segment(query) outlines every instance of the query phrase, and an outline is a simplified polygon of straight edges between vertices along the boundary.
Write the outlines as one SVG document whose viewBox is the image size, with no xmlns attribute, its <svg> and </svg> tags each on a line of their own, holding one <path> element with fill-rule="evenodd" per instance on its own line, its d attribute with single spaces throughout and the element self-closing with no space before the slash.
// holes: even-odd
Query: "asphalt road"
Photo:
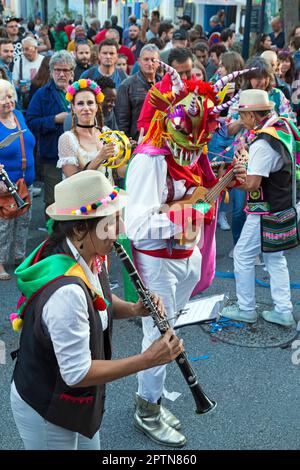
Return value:
<svg viewBox="0 0 300 470">
<path fill-rule="evenodd" d="M 250 348 L 231 345 L 218 341 L 206 333 L 198 325 L 181 329 L 181 335 L 184 339 L 186 349 L 191 357 L 209 356 L 205 359 L 192 363 L 201 384 L 210 398 L 218 402 L 217 409 L 206 415 L 196 415 L 193 400 L 176 364 L 169 365 L 166 386 L 166 390 L 180 392 L 181 396 L 174 402 L 167 401 L 167 405 L 183 423 L 182 432 L 186 435 L 188 442 L 185 449 L 199 450 L 204 449 L 300 449 L 300 365 L 294 365 L 291 360 L 292 352 L 291 348 Z M 148 439 L 134 428 L 132 423 L 133 407 L 133 395 L 136 389 L 136 376 L 131 376 L 107 385 L 106 411 L 101 428 L 101 444 L 103 450 L 160 450 L 164 449 Z M 9 399 L 9 389 L 13 366 L 9 353 L 18 347 L 18 334 L 12 332 L 8 317 L 10 312 L 14 310 L 19 294 L 14 279 L 8 282 L 0 282 L 1 308 L 0 313 L 0 340 L 5 342 L 6 350 L 6 364 L 0 364 L 0 449 L 22 449 L 23 447 L 13 420 Z M 114 323 L 114 357 L 121 357 L 139 353 L 142 335 L 140 322 L 127 320 Z M 218 244 L 217 271 L 232 272 L 233 262 L 228 257 L 232 242 L 230 232 L 218 232 Z M 34 214 L 28 242 L 28 252 L 44 239 L 45 233 L 37 229 L 44 226 L 42 210 L 42 198 L 34 198 Z M 227 292 L 233 299 L 235 291 L 233 279 L 216 278 L 213 285 L 204 295 Z M 300 247 L 287 253 L 292 283 L 299 283 Z M 119 261 L 113 257 L 111 272 L 112 281 L 117 279 L 121 287 L 121 271 Z M 268 289 L 257 287 L 257 301 L 270 304 L 270 294 Z M 261 267 L 257 267 L 257 278 L 267 281 L 267 275 Z M 292 289 L 294 305 L 300 301 L 300 289 Z M 295 317 L 300 320 L 300 305 L 295 305 Z M 114 292 L 121 294 L 122 290 L 120 286 Z"/>
</svg>

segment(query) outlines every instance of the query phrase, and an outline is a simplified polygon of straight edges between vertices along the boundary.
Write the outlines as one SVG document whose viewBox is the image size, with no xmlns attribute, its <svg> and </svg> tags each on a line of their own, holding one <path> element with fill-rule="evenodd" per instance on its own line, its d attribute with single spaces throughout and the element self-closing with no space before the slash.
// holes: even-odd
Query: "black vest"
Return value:
<svg viewBox="0 0 300 470">
<path fill-rule="evenodd" d="M 278 212 L 293 207 L 292 198 L 292 162 L 290 154 L 284 144 L 270 135 L 265 133 L 260 133 L 255 140 L 262 139 L 268 142 L 272 149 L 280 154 L 284 163 L 282 168 L 275 172 L 270 173 L 269 177 L 262 177 L 262 181 L 261 185 L 263 192 L 263 200 L 269 203 L 270 211 L 273 212 Z"/>
<path fill-rule="evenodd" d="M 44 331 L 42 325 L 42 315 L 43 307 L 51 295 L 60 287 L 70 284 L 78 284 L 83 290 L 87 299 L 90 330 L 90 348 L 92 360 L 104 359 L 109 360 L 111 356 L 111 342 L 112 316 L 111 295 L 105 267 L 99 276 L 104 296 L 110 303 L 108 310 L 108 327 L 103 333 L 101 320 L 98 311 L 94 309 L 90 292 L 82 280 L 77 277 L 63 277 L 46 286 L 40 293 L 33 298 L 26 308 L 17 359 L 13 377 L 17 390 L 22 399 L 27 403 L 47 421 L 90 438 L 99 430 L 104 410 L 105 385 L 76 388 L 69 387 L 62 379 L 51 339 Z"/>
</svg>

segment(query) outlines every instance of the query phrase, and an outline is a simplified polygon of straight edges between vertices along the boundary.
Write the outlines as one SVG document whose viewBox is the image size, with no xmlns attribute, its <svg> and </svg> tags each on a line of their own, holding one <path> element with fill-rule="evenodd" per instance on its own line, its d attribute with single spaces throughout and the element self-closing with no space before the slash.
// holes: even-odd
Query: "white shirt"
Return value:
<svg viewBox="0 0 300 470">
<path fill-rule="evenodd" d="M 283 167 L 284 162 L 282 156 L 271 147 L 268 142 L 262 139 L 258 139 L 250 145 L 249 152 L 249 159 L 247 173 L 249 175 L 255 175 L 265 177 L 269 177 L 270 173 L 278 171 Z"/>
<path fill-rule="evenodd" d="M 77 384 L 85 377 L 91 366 L 90 335 L 88 316 L 88 307 L 86 297 L 83 290 L 79 285 L 73 284 L 69 284 L 58 289 L 48 300 L 43 309 L 42 320 L 45 327 L 51 338 L 60 370 L 61 376 L 68 386 L 72 386 Z M 78 263 L 82 266 L 89 281 L 96 289 L 102 291 L 98 276 L 92 272 L 69 239 L 67 239 L 68 245 Z M 107 327 L 108 323 L 107 310 L 99 313 L 104 331 Z"/>
<path fill-rule="evenodd" d="M 57 168 L 62 168 L 63 170 L 64 165 L 75 165 L 79 167 L 84 168 L 86 164 L 93 160 L 98 154 L 99 150 L 91 151 L 87 151 L 81 146 L 79 141 L 77 137 L 73 131 L 66 131 L 59 137 L 58 144 L 58 154 L 59 158 L 57 164 Z M 108 173 L 108 179 L 114 187 L 114 182 L 112 173 L 112 169 L 108 168 L 107 169 L 101 165 L 98 170 L 102 172 L 106 176 Z M 65 178 L 64 172 L 62 177 Z"/>
<path fill-rule="evenodd" d="M 36 60 L 32 61 L 27 60 L 22 54 L 22 79 L 27 81 L 30 82 L 33 80 L 39 69 L 42 61 L 45 57 L 39 54 L 38 53 Z M 16 61 L 14 64 L 13 71 L 13 80 L 17 83 L 20 79 L 20 63 L 21 55 Z"/>
</svg>

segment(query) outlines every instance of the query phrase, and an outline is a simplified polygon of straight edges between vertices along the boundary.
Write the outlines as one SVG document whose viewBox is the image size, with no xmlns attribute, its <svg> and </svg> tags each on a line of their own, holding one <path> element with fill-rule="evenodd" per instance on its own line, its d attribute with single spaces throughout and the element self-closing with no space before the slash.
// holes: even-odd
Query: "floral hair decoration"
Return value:
<svg viewBox="0 0 300 470">
<path fill-rule="evenodd" d="M 90 79 L 79 79 L 79 80 L 75 82 L 67 88 L 67 92 L 65 96 L 67 101 L 72 102 L 73 102 L 74 98 L 74 97 L 78 91 L 82 90 L 91 91 L 96 95 L 96 101 L 99 105 L 100 104 L 104 101 L 104 95 L 101 90 L 101 89 L 97 84 L 97 83 Z"/>
</svg>

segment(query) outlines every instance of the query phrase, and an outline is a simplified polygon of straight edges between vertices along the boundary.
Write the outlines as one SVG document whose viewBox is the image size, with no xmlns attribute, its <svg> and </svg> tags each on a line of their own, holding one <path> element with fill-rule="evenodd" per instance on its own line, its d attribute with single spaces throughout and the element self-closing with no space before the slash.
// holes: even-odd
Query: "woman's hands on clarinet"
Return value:
<svg viewBox="0 0 300 470">
<path fill-rule="evenodd" d="M 149 310 L 144 305 L 142 300 L 139 300 L 134 306 L 134 316 L 145 317 L 150 315 Z M 162 301 L 155 293 L 151 294 L 151 298 L 156 307 L 161 318 L 165 318 L 166 317 L 166 313 L 165 308 Z"/>
<path fill-rule="evenodd" d="M 183 340 L 178 338 L 173 330 L 170 327 L 163 336 L 157 340 L 155 340 L 149 348 L 143 353 L 150 360 L 151 367 L 165 364 L 170 362 L 173 360 L 184 350 L 183 345 Z M 156 294 L 152 293 L 151 298 L 157 309 L 159 315 L 162 319 L 166 317 L 166 311 L 164 305 L 162 301 Z M 149 310 L 143 304 L 142 300 L 139 300 L 135 305 L 135 310 L 136 316 L 146 317 L 150 315 Z"/>
<path fill-rule="evenodd" d="M 148 349 L 143 352 L 143 355 L 151 367 L 162 365 L 166 364 L 174 360 L 178 355 L 184 351 L 183 340 L 178 338 L 173 329 L 169 328 L 164 335 L 160 338 L 154 341 Z"/>
</svg>

